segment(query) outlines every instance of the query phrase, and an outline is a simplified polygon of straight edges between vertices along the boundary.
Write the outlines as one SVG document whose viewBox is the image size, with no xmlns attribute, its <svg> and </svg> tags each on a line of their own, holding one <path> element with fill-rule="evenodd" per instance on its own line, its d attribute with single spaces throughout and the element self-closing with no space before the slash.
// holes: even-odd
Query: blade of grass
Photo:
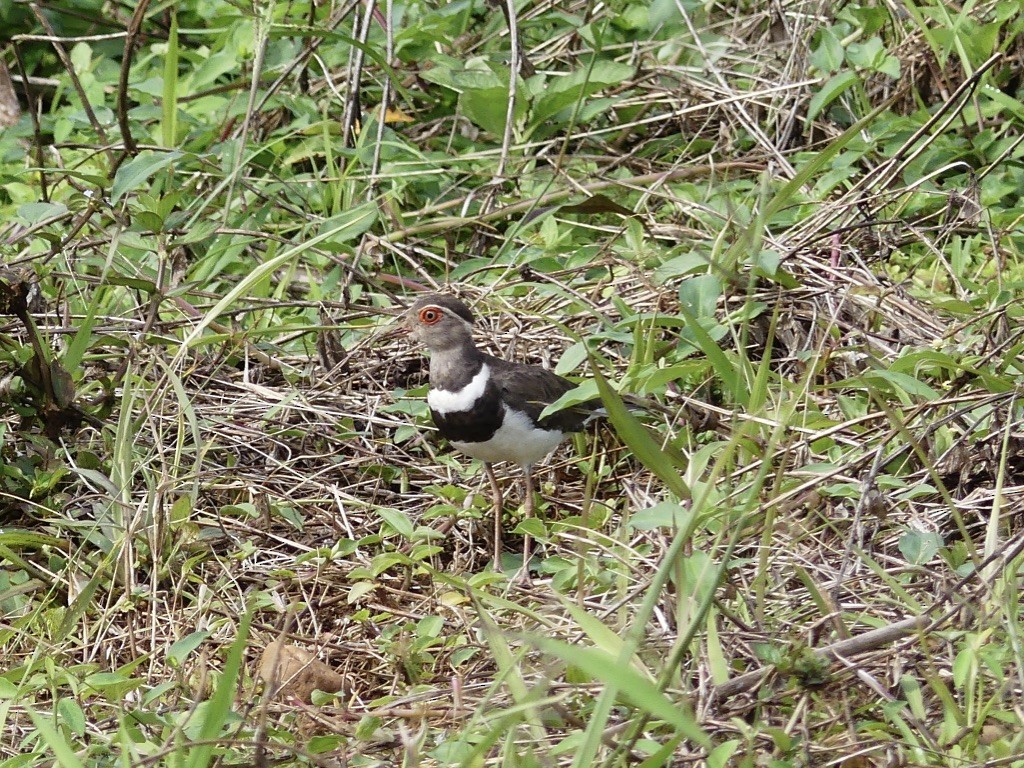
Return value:
<svg viewBox="0 0 1024 768">
<path fill-rule="evenodd" d="M 205 718 L 199 731 L 198 744 L 191 748 L 185 762 L 186 768 L 206 768 L 210 765 L 216 740 L 222 735 L 223 728 L 232 715 L 232 705 L 241 672 L 242 662 L 249 638 L 249 631 L 253 615 L 253 608 L 248 606 L 242 615 L 238 626 L 236 639 L 229 648 L 220 677 L 209 701 L 210 706 L 204 709 Z"/>
<path fill-rule="evenodd" d="M 635 416 L 629 412 L 620 396 L 615 392 L 599 369 L 593 356 L 588 355 L 602 401 L 608 413 L 608 418 L 619 436 L 634 453 L 637 459 L 646 467 L 656 474 L 680 500 L 690 500 L 691 492 L 682 476 L 675 468 L 674 464 Z"/>
<path fill-rule="evenodd" d="M 26 710 L 42 740 L 50 749 L 53 753 L 57 764 L 65 768 L 85 768 L 84 764 L 79 758 L 75 750 L 48 720 L 31 708 L 26 707 Z"/>
<path fill-rule="evenodd" d="M 621 653 L 617 656 L 595 648 L 585 648 L 550 638 L 533 635 L 523 639 L 549 654 L 579 668 L 590 676 L 605 683 L 608 689 L 613 689 L 643 711 L 671 725 L 692 742 L 706 747 L 710 742 L 707 735 L 689 712 L 685 711 L 684 703 L 672 700 L 652 682 L 646 679 L 633 668 L 620 663 Z"/>
<path fill-rule="evenodd" d="M 172 148 L 177 146 L 177 112 L 178 106 L 177 99 L 179 78 L 178 77 L 179 61 L 178 28 L 176 12 L 173 6 L 169 9 L 170 19 L 170 26 L 167 39 L 163 73 L 162 106 L 161 136 L 162 144 L 165 148 Z"/>
</svg>

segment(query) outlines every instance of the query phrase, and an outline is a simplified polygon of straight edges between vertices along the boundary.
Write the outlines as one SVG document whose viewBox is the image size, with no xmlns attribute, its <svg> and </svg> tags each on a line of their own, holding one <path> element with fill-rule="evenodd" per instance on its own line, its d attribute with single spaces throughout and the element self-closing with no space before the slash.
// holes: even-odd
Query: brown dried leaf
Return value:
<svg viewBox="0 0 1024 768">
<path fill-rule="evenodd" d="M 286 643 L 282 640 L 275 640 L 268 645 L 261 656 L 256 674 L 271 688 L 271 695 L 276 698 L 286 698 L 293 697 L 305 703 L 311 703 L 313 690 L 320 690 L 331 693 L 342 691 L 346 678 L 318 659 L 309 651 Z"/>
</svg>

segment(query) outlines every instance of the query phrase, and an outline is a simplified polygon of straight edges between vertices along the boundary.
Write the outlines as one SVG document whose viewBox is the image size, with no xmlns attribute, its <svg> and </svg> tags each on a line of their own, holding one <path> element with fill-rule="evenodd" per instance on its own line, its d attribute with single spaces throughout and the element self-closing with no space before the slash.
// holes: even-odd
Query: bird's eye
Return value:
<svg viewBox="0 0 1024 768">
<path fill-rule="evenodd" d="M 441 310 L 433 307 L 429 307 L 421 310 L 419 316 L 420 321 L 424 324 L 429 325 L 435 324 L 441 320 L 442 316 Z"/>
</svg>

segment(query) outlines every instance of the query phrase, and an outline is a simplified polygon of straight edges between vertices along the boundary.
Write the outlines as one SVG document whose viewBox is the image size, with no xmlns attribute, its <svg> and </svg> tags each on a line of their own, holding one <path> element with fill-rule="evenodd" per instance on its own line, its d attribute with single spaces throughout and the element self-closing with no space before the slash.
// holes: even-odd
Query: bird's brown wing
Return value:
<svg viewBox="0 0 1024 768">
<path fill-rule="evenodd" d="M 494 358 L 496 362 L 490 362 L 495 382 L 502 390 L 505 401 L 512 409 L 524 412 L 533 420 L 538 420 L 542 411 L 565 393 L 576 387 L 574 383 L 540 366 L 511 363 Z M 567 432 L 579 431 L 595 406 L 588 403 L 582 403 L 550 415 L 541 421 L 541 426 L 548 429 L 557 429 Z"/>
</svg>

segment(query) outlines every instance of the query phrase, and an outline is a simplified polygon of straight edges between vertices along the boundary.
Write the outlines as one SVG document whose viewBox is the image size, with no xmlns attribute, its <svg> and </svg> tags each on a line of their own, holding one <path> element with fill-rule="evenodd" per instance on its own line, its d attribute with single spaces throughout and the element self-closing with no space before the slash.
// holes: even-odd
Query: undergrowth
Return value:
<svg viewBox="0 0 1024 768">
<path fill-rule="evenodd" d="M 1019 574 L 1022 553 L 1021 326 L 1021 3 L 704 5 L 677 2 L 495 6 L 480 3 L 270 4 L 255 8 L 221 2 L 118 6 L 83 0 L 70 6 L 0 5 L 15 103 L 0 137 L 0 434 L 1 766 L 186 765 L 741 766 L 1024 765 Z M 481 345 L 494 353 L 547 366 L 582 383 L 570 399 L 602 398 L 609 416 L 539 468 L 539 518 L 523 520 L 515 468 L 502 469 L 509 550 L 504 573 L 488 567 L 489 489 L 481 466 L 448 449 L 429 426 L 423 353 L 384 333 L 404 305 L 421 290 L 449 290 L 474 306 Z M 516 540 L 528 532 L 539 542 L 532 586 L 514 584 Z M 623 394 L 653 402 L 643 413 L 624 407 Z"/>
</svg>

